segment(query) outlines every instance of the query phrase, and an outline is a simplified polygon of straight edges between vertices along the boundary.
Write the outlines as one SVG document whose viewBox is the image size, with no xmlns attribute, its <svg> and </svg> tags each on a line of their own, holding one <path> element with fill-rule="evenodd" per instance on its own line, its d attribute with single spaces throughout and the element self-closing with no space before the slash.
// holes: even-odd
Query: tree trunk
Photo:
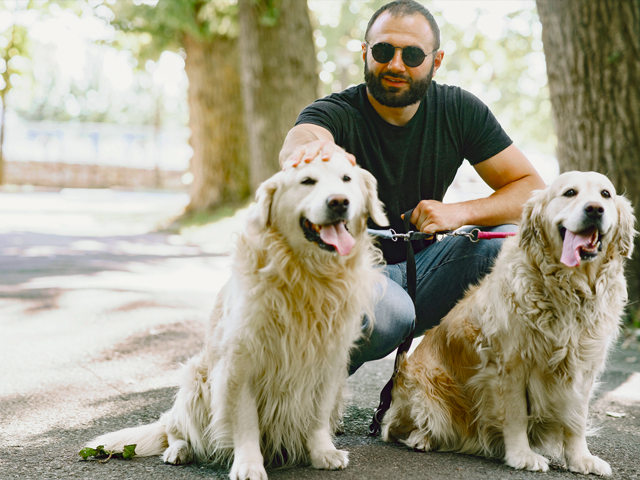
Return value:
<svg viewBox="0 0 640 480">
<path fill-rule="evenodd" d="M 558 140 L 557 154 L 561 170 L 592 170 L 608 175 L 619 193 L 624 193 L 634 204 L 636 211 L 640 213 L 640 0 L 537 0 L 538 11 L 543 26 L 542 35 L 546 59 L 550 94 Z M 636 239 L 634 258 L 629 265 L 628 274 L 630 301 L 635 302 L 634 311 L 640 307 L 640 239 Z"/>
<path fill-rule="evenodd" d="M 250 162 L 250 182 L 253 190 L 264 180 L 280 169 L 278 156 L 288 130 L 293 127 L 295 120 L 302 109 L 317 98 L 318 86 L 317 63 L 307 2 L 299 0 L 239 0 L 240 50 L 246 123 L 249 136 Z M 265 21 L 265 14 L 274 13 L 274 8 L 278 8 L 274 26 L 268 26 Z"/>
<path fill-rule="evenodd" d="M 242 94 L 238 64 L 237 39 L 218 36 L 210 40 L 200 41 L 185 33 L 183 43 L 187 55 L 185 68 L 189 81 L 188 95 L 190 112 L 191 144 L 194 152 L 190 165 L 193 180 L 190 205 L 186 209 L 199 211 L 214 208 L 222 204 L 237 203 L 249 196 L 247 140 L 243 117 Z"/>
</svg>

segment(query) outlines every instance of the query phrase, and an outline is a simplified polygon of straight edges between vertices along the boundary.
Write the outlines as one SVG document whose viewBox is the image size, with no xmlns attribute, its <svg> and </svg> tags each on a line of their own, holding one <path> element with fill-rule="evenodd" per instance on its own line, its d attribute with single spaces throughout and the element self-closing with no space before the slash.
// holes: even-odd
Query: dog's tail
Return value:
<svg viewBox="0 0 640 480">
<path fill-rule="evenodd" d="M 166 428 L 164 424 L 160 422 L 159 422 L 138 427 L 128 428 L 100 436 L 88 443 L 87 446 L 93 448 L 99 446 L 103 446 L 105 451 L 111 451 L 115 453 L 121 453 L 126 445 L 136 445 L 135 450 L 136 456 L 150 456 L 162 454 L 168 447 Z"/>
</svg>

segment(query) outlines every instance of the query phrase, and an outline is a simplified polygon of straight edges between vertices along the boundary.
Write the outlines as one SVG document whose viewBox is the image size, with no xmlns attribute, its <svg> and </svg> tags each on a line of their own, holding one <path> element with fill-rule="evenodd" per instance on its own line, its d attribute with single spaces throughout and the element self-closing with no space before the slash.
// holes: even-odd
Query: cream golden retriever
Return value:
<svg viewBox="0 0 640 480">
<path fill-rule="evenodd" d="M 121 451 L 125 445 L 136 444 L 136 454 L 142 456 L 163 454 L 164 462 L 182 464 L 193 460 L 232 464 L 230 475 L 231 480 L 265 480 L 267 476 L 264 465 L 284 465 L 309 462 L 317 469 L 341 469 L 348 465 L 348 452 L 335 449 L 332 439 L 332 423 L 340 414 L 341 388 L 346 377 L 350 350 L 361 331 L 363 311 L 372 315 L 372 292 L 381 291 L 382 275 L 375 267 L 381 260 L 381 254 L 365 231 L 369 215 L 379 225 L 387 225 L 387 219 L 377 195 L 377 183 L 370 173 L 350 163 L 342 153 L 336 153 L 330 161 L 315 160 L 278 173 L 261 185 L 256 194 L 257 203 L 248 221 L 245 232 L 239 236 L 231 278 L 216 298 L 204 349 L 185 365 L 174 405 L 157 423 L 103 435 L 91 442 L 92 446 L 104 445 L 106 450 Z"/>
<path fill-rule="evenodd" d="M 596 379 L 603 369 L 607 353 L 616 338 L 627 296 L 623 267 L 624 259 L 632 254 L 635 221 L 629 201 L 616 193 L 611 181 L 597 173 L 569 172 L 562 175 L 545 190 L 535 192 L 525 206 L 517 236 L 506 241 L 491 273 L 470 290 L 438 326 L 428 331 L 414 353 L 403 361 L 394 383 L 392 405 L 383 420 L 383 438 L 388 441 L 398 441 L 418 450 L 444 450 L 502 458 L 511 468 L 548 471 L 548 459 L 538 453 L 563 453 L 567 468 L 574 472 L 611 475 L 609 463 L 589 453 L 585 438 L 589 401 Z"/>
</svg>

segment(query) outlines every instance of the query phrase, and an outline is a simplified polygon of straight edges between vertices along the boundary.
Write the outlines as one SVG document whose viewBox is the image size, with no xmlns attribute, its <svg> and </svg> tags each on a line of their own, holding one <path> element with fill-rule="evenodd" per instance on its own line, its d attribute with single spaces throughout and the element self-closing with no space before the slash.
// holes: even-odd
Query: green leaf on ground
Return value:
<svg viewBox="0 0 640 480">
<path fill-rule="evenodd" d="M 79 451 L 79 455 L 85 460 L 90 457 L 92 456 L 96 456 L 97 452 L 96 450 L 89 447 L 85 447 Z"/>
<path fill-rule="evenodd" d="M 79 455 L 85 460 L 90 457 L 97 457 L 95 458 L 102 457 L 110 455 L 104 449 L 104 445 L 99 445 L 94 449 L 90 447 L 86 447 L 79 451 Z"/>
<path fill-rule="evenodd" d="M 123 458 L 127 459 L 131 458 L 136 455 L 135 450 L 136 446 L 135 444 L 133 445 L 128 445 L 124 446 L 122 454 Z"/>
<path fill-rule="evenodd" d="M 100 458 L 107 458 L 107 460 L 111 458 L 119 458 L 130 459 L 136 455 L 135 450 L 137 445 L 133 444 L 124 446 L 122 453 L 116 453 L 112 451 L 105 450 L 103 445 L 99 445 L 94 449 L 90 447 L 86 447 L 79 451 L 79 455 L 86 461 L 89 457 Z"/>
</svg>

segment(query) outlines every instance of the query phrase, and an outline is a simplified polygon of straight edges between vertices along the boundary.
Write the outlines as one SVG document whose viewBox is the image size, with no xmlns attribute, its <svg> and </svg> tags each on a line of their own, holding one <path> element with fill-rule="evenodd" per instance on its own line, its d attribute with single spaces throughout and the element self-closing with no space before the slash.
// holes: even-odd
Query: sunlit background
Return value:
<svg viewBox="0 0 640 480">
<path fill-rule="evenodd" d="M 188 169 L 192 151 L 189 145 L 187 90 L 184 49 L 160 51 L 153 60 L 141 53 L 151 40 L 150 34 L 132 35 L 113 25 L 115 0 L 31 1 L 4 1 L 0 3 L 0 88 L 3 96 L 5 184 L 89 188 L 101 187 L 154 188 L 184 192 L 193 178 Z M 483 100 L 496 115 L 505 129 L 548 181 L 558 173 L 553 155 L 556 141 L 552 127 L 541 32 L 534 1 L 425 1 L 440 25 L 445 58 L 434 80 L 467 89 Z M 363 81 L 363 69 L 360 44 L 375 5 L 361 0 L 309 0 L 322 96 Z M 473 176 L 473 171 L 467 164 L 460 175 Z M 223 23 L 218 27 L 220 32 L 232 26 Z"/>
</svg>

